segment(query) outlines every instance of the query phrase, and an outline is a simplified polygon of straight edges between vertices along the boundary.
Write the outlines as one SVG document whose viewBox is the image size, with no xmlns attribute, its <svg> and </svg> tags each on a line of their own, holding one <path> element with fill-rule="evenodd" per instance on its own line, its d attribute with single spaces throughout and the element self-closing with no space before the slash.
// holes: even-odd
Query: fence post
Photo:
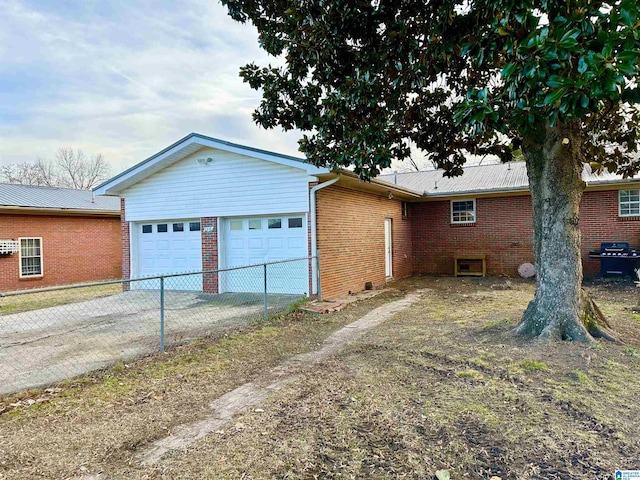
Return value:
<svg viewBox="0 0 640 480">
<path fill-rule="evenodd" d="M 267 319 L 267 265 L 266 262 L 263 266 L 264 274 L 264 307 L 263 316 L 265 322 Z"/>
<path fill-rule="evenodd" d="M 160 279 L 160 352 L 164 354 L 164 321 L 165 312 L 164 289 L 164 277 L 161 276 Z"/>
<path fill-rule="evenodd" d="M 322 301 L 321 277 L 320 272 L 320 253 L 318 250 L 316 253 L 316 279 L 317 295 L 317 299 L 318 301 Z"/>
</svg>

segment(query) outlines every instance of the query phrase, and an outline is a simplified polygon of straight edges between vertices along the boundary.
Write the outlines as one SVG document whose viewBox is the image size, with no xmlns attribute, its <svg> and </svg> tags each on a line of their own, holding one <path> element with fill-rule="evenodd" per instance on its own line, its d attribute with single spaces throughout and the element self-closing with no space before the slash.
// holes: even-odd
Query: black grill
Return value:
<svg viewBox="0 0 640 480">
<path fill-rule="evenodd" d="M 628 242 L 611 242 L 609 243 L 602 243 L 600 248 L 601 272 L 601 276 L 620 275 L 633 275 L 635 260 L 640 259 L 640 254 L 634 250 L 630 250 Z"/>
</svg>

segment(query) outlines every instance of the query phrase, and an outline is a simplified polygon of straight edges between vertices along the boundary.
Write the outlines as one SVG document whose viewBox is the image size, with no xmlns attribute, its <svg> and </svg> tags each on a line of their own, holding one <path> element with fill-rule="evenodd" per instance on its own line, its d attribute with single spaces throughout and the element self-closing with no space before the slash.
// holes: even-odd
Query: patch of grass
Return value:
<svg viewBox="0 0 640 480">
<path fill-rule="evenodd" d="M 598 351 L 602 351 L 603 349 L 602 341 L 598 340 L 597 340 L 591 344 L 590 347 Z"/>
<path fill-rule="evenodd" d="M 485 329 L 488 330 L 501 328 L 505 328 L 505 327 L 514 325 L 516 323 L 510 319 L 506 318 L 502 318 L 502 319 L 493 320 L 487 323 Z"/>
<path fill-rule="evenodd" d="M 476 370 L 468 369 L 470 370 L 459 371 L 456 373 L 458 377 L 465 378 L 470 378 L 475 380 L 479 380 L 483 379 L 483 377 L 482 373 Z"/>
<path fill-rule="evenodd" d="M 539 372 L 548 370 L 548 366 L 544 363 L 536 360 L 530 359 L 525 359 L 515 364 L 515 367 L 520 370 L 526 372 Z"/>
<path fill-rule="evenodd" d="M 0 316 L 62 305 L 103 297 L 111 296 L 122 292 L 122 284 L 113 284 L 100 286 L 35 293 L 26 293 L 15 296 L 0 297 Z"/>
<path fill-rule="evenodd" d="M 604 363 L 604 367 L 608 370 L 614 370 L 623 367 L 623 365 L 615 360 L 609 359 Z"/>
<path fill-rule="evenodd" d="M 112 371 L 115 373 L 119 373 L 123 372 L 126 368 L 126 364 L 124 362 L 120 361 L 121 362 L 118 362 L 112 366 Z"/>
<path fill-rule="evenodd" d="M 577 370 L 575 370 L 571 372 L 570 376 L 573 381 L 584 384 L 589 383 L 590 379 L 588 375 L 585 372 Z"/>
<path fill-rule="evenodd" d="M 496 353 L 490 350 L 481 350 L 478 354 L 478 356 L 471 359 L 469 362 L 480 367 L 488 367 L 492 362 L 496 361 L 497 357 Z"/>
<path fill-rule="evenodd" d="M 489 366 L 489 362 L 485 359 L 481 357 L 475 357 L 469 360 L 469 362 L 473 365 L 480 367 L 487 367 Z"/>
<path fill-rule="evenodd" d="M 625 348 L 625 353 L 630 356 L 636 357 L 640 357 L 640 352 L 635 348 L 628 345 Z"/>
<path fill-rule="evenodd" d="M 304 296 L 299 299 L 291 303 L 288 307 L 285 315 L 289 315 L 296 312 L 300 309 L 300 307 L 306 304 L 309 300 L 309 298 L 305 296 Z"/>
</svg>

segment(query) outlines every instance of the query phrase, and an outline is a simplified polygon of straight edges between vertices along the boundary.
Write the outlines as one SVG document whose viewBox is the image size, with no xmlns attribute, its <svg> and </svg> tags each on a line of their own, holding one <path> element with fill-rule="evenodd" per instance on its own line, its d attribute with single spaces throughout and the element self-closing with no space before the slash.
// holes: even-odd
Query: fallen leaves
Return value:
<svg viewBox="0 0 640 480">
<path fill-rule="evenodd" d="M 42 391 L 26 392 L 17 397 L 0 400 L 0 415 L 5 414 L 17 409 L 25 409 L 37 404 L 41 404 L 50 401 L 64 390 L 61 388 L 48 388 Z"/>
</svg>

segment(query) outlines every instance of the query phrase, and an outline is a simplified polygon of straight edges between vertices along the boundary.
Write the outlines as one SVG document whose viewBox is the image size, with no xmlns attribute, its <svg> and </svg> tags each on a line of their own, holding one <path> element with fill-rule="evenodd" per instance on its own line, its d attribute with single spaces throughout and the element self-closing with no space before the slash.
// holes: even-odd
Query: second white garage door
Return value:
<svg viewBox="0 0 640 480">
<path fill-rule="evenodd" d="M 246 265 L 252 265 L 308 256 L 307 218 L 305 214 L 297 215 L 241 218 L 229 218 L 224 220 L 223 225 L 224 233 L 223 237 L 225 261 L 224 267 L 229 268 Z M 308 294 L 309 286 L 309 270 L 307 260 L 268 266 L 268 293 Z M 260 268 L 241 270 L 221 275 L 221 287 L 224 291 L 235 292 L 262 292 L 264 288 L 263 273 Z"/>
</svg>

